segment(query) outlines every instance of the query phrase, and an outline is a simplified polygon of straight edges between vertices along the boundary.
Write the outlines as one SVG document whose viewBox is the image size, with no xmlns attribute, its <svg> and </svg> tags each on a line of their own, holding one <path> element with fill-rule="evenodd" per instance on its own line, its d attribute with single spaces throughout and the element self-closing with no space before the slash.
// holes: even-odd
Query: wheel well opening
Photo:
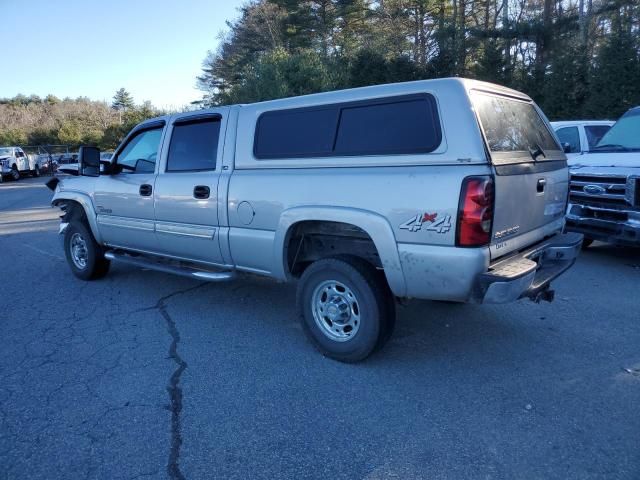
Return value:
<svg viewBox="0 0 640 480">
<path fill-rule="evenodd" d="M 363 259 L 377 268 L 382 268 L 382 263 L 376 247 L 372 239 L 366 231 L 352 224 L 328 221 L 305 221 L 294 224 L 290 229 L 285 244 L 285 255 L 288 272 L 295 277 L 299 277 L 310 264 L 318 259 L 339 255 L 352 255 Z"/>
<path fill-rule="evenodd" d="M 73 200 L 60 199 L 54 202 L 54 206 L 60 208 L 64 213 L 63 217 L 63 221 L 67 222 L 71 222 L 73 220 L 78 220 L 87 223 L 87 219 L 85 210 L 80 203 Z"/>
</svg>

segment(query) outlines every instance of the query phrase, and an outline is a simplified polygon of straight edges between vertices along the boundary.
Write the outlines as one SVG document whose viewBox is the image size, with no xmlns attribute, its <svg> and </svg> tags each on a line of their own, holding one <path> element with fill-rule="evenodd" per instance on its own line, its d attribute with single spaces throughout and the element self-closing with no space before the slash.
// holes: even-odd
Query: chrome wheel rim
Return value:
<svg viewBox="0 0 640 480">
<path fill-rule="evenodd" d="M 88 251 L 86 241 L 80 233 L 74 233 L 71 238 L 70 243 L 70 251 L 72 260 L 74 264 L 78 269 L 82 270 L 86 268 L 88 259 Z"/>
<path fill-rule="evenodd" d="M 353 291 L 343 283 L 333 280 L 327 280 L 318 285 L 314 291 L 311 300 L 311 306 L 315 322 L 321 332 L 331 340 L 341 342 L 348 341 L 356 335 L 361 324 L 359 303 Z"/>
</svg>

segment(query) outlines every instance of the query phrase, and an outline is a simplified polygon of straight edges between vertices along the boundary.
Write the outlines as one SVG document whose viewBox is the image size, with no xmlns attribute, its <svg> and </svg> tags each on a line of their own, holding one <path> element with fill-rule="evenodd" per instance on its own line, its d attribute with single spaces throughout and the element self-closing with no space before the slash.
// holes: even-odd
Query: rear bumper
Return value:
<svg viewBox="0 0 640 480">
<path fill-rule="evenodd" d="M 573 265 L 579 253 L 581 247 L 583 236 L 577 233 L 558 234 L 517 254 L 490 264 L 489 271 L 478 275 L 474 286 L 473 301 L 480 303 L 506 303 L 514 301 L 520 298 L 529 298 L 536 301 L 553 299 L 553 292 L 549 289 L 552 281 Z"/>
<path fill-rule="evenodd" d="M 566 227 L 567 231 L 580 233 L 588 238 L 621 245 L 636 246 L 640 246 L 640 212 L 633 211 L 631 212 L 596 209 L 576 204 L 570 204 L 566 218 Z"/>
</svg>

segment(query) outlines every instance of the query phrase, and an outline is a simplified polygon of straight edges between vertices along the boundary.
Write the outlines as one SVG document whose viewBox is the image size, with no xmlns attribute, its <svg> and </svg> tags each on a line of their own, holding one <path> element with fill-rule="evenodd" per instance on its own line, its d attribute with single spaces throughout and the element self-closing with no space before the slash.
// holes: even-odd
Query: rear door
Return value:
<svg viewBox="0 0 640 480">
<path fill-rule="evenodd" d="M 155 219 L 156 237 L 162 254 L 184 259 L 215 264 L 223 264 L 219 241 L 218 201 L 218 185 L 222 168 L 223 141 L 226 124 L 226 114 L 228 108 L 204 114 L 192 114 L 174 119 L 170 133 L 169 147 L 156 182 L 155 197 Z"/>
<path fill-rule="evenodd" d="M 481 91 L 472 91 L 472 100 L 483 132 L 490 157 L 495 169 L 495 206 L 491 248 L 491 256 L 495 258 L 530 245 L 562 229 L 568 191 L 568 170 L 565 156 L 534 103 L 525 98 L 519 98 Z"/>
</svg>

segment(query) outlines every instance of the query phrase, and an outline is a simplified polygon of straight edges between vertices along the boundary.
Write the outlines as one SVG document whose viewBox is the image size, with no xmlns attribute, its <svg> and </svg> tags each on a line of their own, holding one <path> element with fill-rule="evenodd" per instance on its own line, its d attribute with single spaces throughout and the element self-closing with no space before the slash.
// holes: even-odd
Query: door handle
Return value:
<svg viewBox="0 0 640 480">
<path fill-rule="evenodd" d="M 208 199 L 210 195 L 210 188 L 207 186 L 199 185 L 194 187 L 193 194 L 194 198 L 199 199 Z"/>
<path fill-rule="evenodd" d="M 142 184 L 139 189 L 139 194 L 142 196 L 151 196 L 152 192 L 152 186 L 149 184 Z"/>
<path fill-rule="evenodd" d="M 537 185 L 537 192 L 539 193 L 543 193 L 546 185 L 546 180 L 543 178 L 542 178 L 538 180 Z"/>
</svg>

